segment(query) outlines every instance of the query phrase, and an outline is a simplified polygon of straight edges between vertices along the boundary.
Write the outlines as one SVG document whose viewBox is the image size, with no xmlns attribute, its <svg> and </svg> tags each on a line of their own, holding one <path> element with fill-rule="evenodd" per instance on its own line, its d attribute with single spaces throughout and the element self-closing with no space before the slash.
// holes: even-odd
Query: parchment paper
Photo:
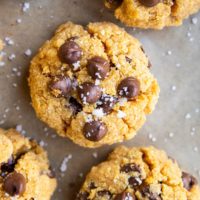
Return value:
<svg viewBox="0 0 200 200">
<path fill-rule="evenodd" d="M 21 130 L 21 124 L 24 133 L 28 136 L 33 137 L 42 143 L 48 152 L 51 163 L 56 172 L 59 184 L 57 191 L 52 199 L 55 200 L 72 200 L 79 189 L 84 179 L 85 174 L 89 171 L 92 166 L 104 160 L 109 152 L 118 144 L 111 146 L 107 146 L 97 149 L 88 149 L 79 147 L 68 140 L 55 135 L 55 131 L 47 128 L 36 116 L 30 104 L 29 90 L 27 84 L 27 79 L 29 64 L 31 58 L 45 41 L 51 37 L 57 26 L 69 20 L 85 25 L 89 22 L 98 21 L 110 21 L 122 26 L 114 17 L 112 13 L 104 8 L 101 0 L 36 0 L 28 1 L 31 7 L 25 12 L 22 11 L 22 5 L 25 1 L 17 0 L 0 0 L 0 38 L 10 37 L 14 41 L 14 45 L 6 46 L 4 50 L 7 54 L 4 58 L 5 66 L 0 67 L 0 126 L 4 128 L 17 127 Z M 190 172 L 200 179 L 200 136 L 200 63 L 200 12 L 184 22 L 183 26 L 176 28 L 166 28 L 162 31 L 144 30 L 135 30 L 132 28 L 126 28 L 127 31 L 136 37 L 141 40 L 147 53 L 151 59 L 152 65 L 152 71 L 160 83 L 161 91 L 159 102 L 153 114 L 149 116 L 145 125 L 134 139 L 123 144 L 130 146 L 141 146 L 154 145 L 167 151 L 169 155 L 177 160 L 180 164 L 182 168 Z M 67 155 L 72 155 L 72 159 L 68 161 L 66 172 L 60 173 L 60 167 L 63 160 Z M 27 49 L 31 49 L 32 54 L 29 58 L 23 54 Z M 11 61 L 7 59 L 13 52 L 17 57 Z"/>
</svg>

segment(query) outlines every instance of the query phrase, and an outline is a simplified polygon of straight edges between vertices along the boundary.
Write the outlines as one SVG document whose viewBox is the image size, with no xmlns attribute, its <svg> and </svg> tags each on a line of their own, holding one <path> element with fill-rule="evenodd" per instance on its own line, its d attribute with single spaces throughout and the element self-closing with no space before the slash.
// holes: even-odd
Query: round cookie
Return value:
<svg viewBox="0 0 200 200">
<path fill-rule="evenodd" d="M 0 199 L 3 200 L 17 199 L 20 200 L 50 200 L 51 197 L 55 189 L 57 184 L 55 179 L 50 168 L 49 163 L 46 152 L 34 141 L 26 138 L 17 132 L 13 129 L 6 130 L 0 129 Z"/>
<path fill-rule="evenodd" d="M 182 24 L 182 21 L 190 15 L 196 12 L 200 9 L 200 0 L 105 0 L 106 7 L 114 9 L 115 17 L 124 23 L 129 26 L 137 27 L 146 29 L 149 28 L 157 29 L 161 29 L 166 26 L 177 26 Z"/>
<path fill-rule="evenodd" d="M 133 137 L 138 129 L 143 125 L 146 119 L 146 115 L 152 112 L 158 99 L 159 93 L 159 87 L 156 80 L 149 70 L 150 63 L 140 43 L 125 31 L 114 24 L 105 22 L 101 23 L 90 23 L 85 29 L 81 26 L 69 22 L 60 26 L 57 30 L 53 38 L 45 43 L 31 62 L 29 81 L 32 103 L 38 117 L 57 131 L 59 135 L 69 138 L 79 145 L 86 147 L 97 147 L 106 144 L 111 144 L 129 139 Z"/>
<path fill-rule="evenodd" d="M 148 200 L 199 200 L 200 196 L 200 188 L 195 178 L 189 174 L 181 170 L 175 160 L 169 158 L 164 151 L 159 150 L 153 147 L 141 148 L 135 148 L 117 147 L 110 155 L 106 161 L 92 168 L 87 177 L 80 191 L 77 196 L 76 200 Z"/>
</svg>

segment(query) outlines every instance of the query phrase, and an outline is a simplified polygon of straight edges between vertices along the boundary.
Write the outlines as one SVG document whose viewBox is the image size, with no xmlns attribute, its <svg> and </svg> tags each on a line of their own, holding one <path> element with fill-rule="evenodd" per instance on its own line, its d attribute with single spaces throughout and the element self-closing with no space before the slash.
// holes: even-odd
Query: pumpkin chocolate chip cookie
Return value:
<svg viewBox="0 0 200 200">
<path fill-rule="evenodd" d="M 53 176 L 52 172 L 49 168 L 49 164 L 46 152 L 32 140 L 27 139 L 21 135 L 13 129 L 5 130 L 0 129 L 0 199 L 3 200 L 17 199 L 20 200 L 50 200 L 51 197 L 56 187 L 56 180 Z"/>
<path fill-rule="evenodd" d="M 176 161 L 169 158 L 164 151 L 159 150 L 153 147 L 139 148 L 135 148 L 117 147 L 110 155 L 106 161 L 92 168 L 88 175 L 80 191 L 77 196 L 76 200 L 200 200 L 200 188 L 195 178 L 191 175 L 181 170 Z"/>
<path fill-rule="evenodd" d="M 116 18 L 120 20 L 124 23 L 129 26 L 130 26 L 148 29 L 147 28 L 161 29 L 166 26 L 174 26 L 181 25 L 183 20 L 200 9 L 200 0 L 105 0 L 106 7 L 114 9 L 115 14 Z"/>
<path fill-rule="evenodd" d="M 90 23 L 86 28 L 69 22 L 60 26 L 55 33 L 54 37 L 43 45 L 31 63 L 29 81 L 30 89 L 32 100 L 32 104 L 39 118 L 57 131 L 59 135 L 69 138 L 79 145 L 86 147 L 97 147 L 106 144 L 111 144 L 129 139 L 133 137 L 138 129 L 143 125 L 146 119 L 146 115 L 152 112 L 158 99 L 159 93 L 159 87 L 156 80 L 149 70 L 149 61 L 140 43 L 134 38 L 122 29 L 111 23 Z"/>
</svg>

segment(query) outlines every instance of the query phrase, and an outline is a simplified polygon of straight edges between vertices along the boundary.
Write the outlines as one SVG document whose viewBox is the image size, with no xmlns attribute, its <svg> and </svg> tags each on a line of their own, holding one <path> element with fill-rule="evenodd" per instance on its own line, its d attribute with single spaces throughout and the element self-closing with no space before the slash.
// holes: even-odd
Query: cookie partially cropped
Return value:
<svg viewBox="0 0 200 200">
<path fill-rule="evenodd" d="M 6 130 L 0 129 L 0 199 L 3 200 L 17 199 L 18 200 L 50 200 L 51 197 L 56 187 L 56 180 L 53 175 L 50 169 L 49 163 L 46 152 L 34 141 L 26 138 L 17 132 L 13 129 Z"/>
<path fill-rule="evenodd" d="M 182 24 L 183 20 L 200 9 L 200 0 L 105 0 L 106 7 L 114 9 L 115 17 L 124 23 L 129 26 L 142 28 L 147 29 L 147 28 L 160 29 L 164 28 L 166 26 L 177 26 Z"/>
<path fill-rule="evenodd" d="M 117 147 L 110 155 L 106 161 L 92 168 L 87 177 L 80 191 L 77 196 L 76 200 L 200 200 L 200 188 L 197 182 L 197 179 L 191 175 L 181 170 L 176 161 L 168 157 L 165 152 L 152 147 L 140 148 L 135 148 Z"/>
<path fill-rule="evenodd" d="M 39 118 L 57 131 L 59 135 L 69 138 L 79 145 L 87 147 L 97 147 L 106 144 L 111 144 L 129 139 L 133 137 L 138 129 L 143 125 L 146 119 L 146 115 L 152 112 L 158 99 L 159 93 L 159 87 L 156 80 L 149 70 L 150 63 L 140 43 L 134 38 L 122 29 L 111 23 L 90 23 L 86 28 L 69 22 L 60 26 L 57 30 L 53 38 L 45 43 L 31 62 L 29 81 L 30 89 L 32 100 L 32 104 Z"/>
</svg>

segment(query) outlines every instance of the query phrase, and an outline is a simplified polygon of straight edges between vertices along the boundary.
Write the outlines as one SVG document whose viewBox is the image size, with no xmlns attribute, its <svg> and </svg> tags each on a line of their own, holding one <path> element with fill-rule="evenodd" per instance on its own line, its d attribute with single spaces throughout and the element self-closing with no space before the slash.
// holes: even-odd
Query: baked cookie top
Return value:
<svg viewBox="0 0 200 200">
<path fill-rule="evenodd" d="M 51 197 L 56 187 L 56 180 L 53 175 L 50 169 L 49 163 L 46 152 L 32 140 L 26 138 L 17 132 L 13 129 L 6 130 L 0 129 L 0 199 L 3 200 L 17 199 L 20 200 L 50 200 Z"/>
<path fill-rule="evenodd" d="M 200 189 L 196 179 L 188 173 L 182 171 L 175 160 L 168 157 L 165 152 L 152 147 L 140 148 L 135 148 L 117 147 L 110 155 L 106 161 L 92 168 L 87 177 L 76 199 L 77 200 L 200 200 Z"/>
<path fill-rule="evenodd" d="M 106 7 L 114 9 L 115 14 L 116 18 L 120 20 L 124 23 L 129 26 L 130 26 L 148 29 L 147 28 L 161 29 L 166 26 L 174 26 L 181 25 L 183 20 L 200 9 L 200 0 L 105 0 Z"/>
<path fill-rule="evenodd" d="M 38 54 L 34 58 L 31 63 L 29 81 L 30 89 L 32 100 L 32 104 L 39 118 L 55 129 L 61 136 L 68 137 L 76 143 L 82 146 L 89 147 L 97 147 L 106 144 L 111 144 L 132 138 L 140 127 L 144 124 L 147 114 L 151 113 L 157 101 L 159 93 L 159 87 L 157 82 L 149 70 L 150 63 L 141 45 L 137 40 L 122 29 L 111 23 L 104 22 L 100 23 L 90 23 L 86 28 L 69 22 L 60 26 L 51 40 L 47 41 L 40 49 Z"/>
</svg>

